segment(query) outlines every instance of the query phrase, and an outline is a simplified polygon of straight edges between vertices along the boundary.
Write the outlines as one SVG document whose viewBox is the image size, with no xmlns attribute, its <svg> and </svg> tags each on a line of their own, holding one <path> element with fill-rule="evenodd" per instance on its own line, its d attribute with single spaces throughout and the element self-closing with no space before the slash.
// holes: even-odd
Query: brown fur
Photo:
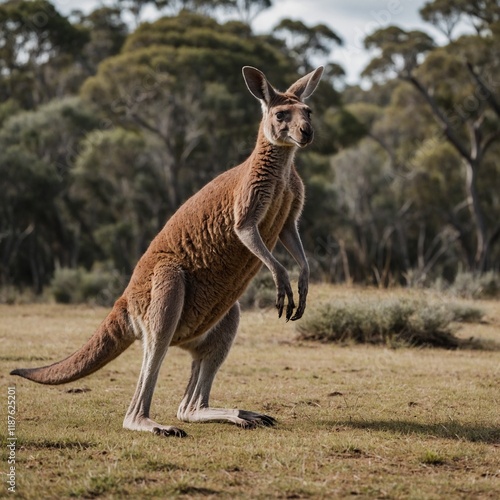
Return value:
<svg viewBox="0 0 500 500">
<path fill-rule="evenodd" d="M 69 382 L 93 373 L 120 354 L 137 338 L 143 341 L 144 361 L 137 388 L 123 425 L 129 429 L 146 430 L 165 435 L 185 435 L 180 429 L 158 425 L 149 418 L 149 410 L 159 368 L 169 346 L 178 346 L 189 350 L 193 356 L 192 376 L 178 414 L 179 419 L 192 421 L 227 420 L 243 426 L 272 425 L 273 419 L 264 415 L 238 410 L 213 409 L 208 406 L 208 398 L 213 378 L 229 351 L 237 329 L 239 314 L 237 300 L 263 263 L 271 270 L 277 287 L 277 306 L 281 317 L 287 296 L 286 319 L 299 319 L 304 312 L 307 293 L 308 267 L 297 230 L 297 221 L 303 206 L 304 186 L 292 162 L 296 149 L 310 143 L 312 139 L 309 110 L 302 102 L 316 87 L 322 72 L 322 67 L 300 79 L 284 94 L 276 92 L 257 69 L 245 67 L 244 76 L 250 92 L 261 101 L 264 114 L 254 151 L 244 163 L 220 175 L 188 200 L 167 222 L 137 264 L 128 286 L 108 316 L 84 347 L 64 360 L 47 367 L 15 370 L 11 373 L 44 384 L 57 384 Z M 292 318 L 295 305 L 287 273 L 271 254 L 279 238 L 301 266 L 299 282 L 299 304 Z"/>
</svg>

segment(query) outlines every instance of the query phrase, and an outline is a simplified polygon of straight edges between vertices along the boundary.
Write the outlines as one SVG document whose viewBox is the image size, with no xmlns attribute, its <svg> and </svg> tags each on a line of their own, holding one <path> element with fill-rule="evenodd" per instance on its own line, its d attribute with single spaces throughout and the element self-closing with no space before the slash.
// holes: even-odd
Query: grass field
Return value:
<svg viewBox="0 0 500 500">
<path fill-rule="evenodd" d="M 278 427 L 243 430 L 228 424 L 180 424 L 189 435 L 184 440 L 122 430 L 122 420 L 134 390 L 141 363 L 141 347 L 137 343 L 95 375 L 66 386 L 41 386 L 7 375 L 14 367 L 37 366 L 64 358 L 83 343 L 106 314 L 108 309 L 57 305 L 0 305 L 0 380 L 2 399 L 0 430 L 2 445 L 0 456 L 1 498 L 49 499 L 54 498 L 287 498 L 500 499 L 500 351 L 389 348 L 360 345 L 343 346 L 295 341 L 294 324 L 278 320 L 275 310 L 244 312 L 239 336 L 213 387 L 212 404 L 266 412 L 278 419 Z M 153 402 L 152 417 L 164 424 L 176 424 L 175 414 L 189 376 L 190 358 L 180 349 L 171 349 L 164 363 Z M 16 494 L 7 491 L 7 392 L 16 385 Z M 475 303 L 486 311 L 485 322 L 463 326 L 458 334 L 500 341 L 500 302 Z M 367 294 L 397 293 L 317 286 L 312 289 L 309 303 Z"/>
</svg>

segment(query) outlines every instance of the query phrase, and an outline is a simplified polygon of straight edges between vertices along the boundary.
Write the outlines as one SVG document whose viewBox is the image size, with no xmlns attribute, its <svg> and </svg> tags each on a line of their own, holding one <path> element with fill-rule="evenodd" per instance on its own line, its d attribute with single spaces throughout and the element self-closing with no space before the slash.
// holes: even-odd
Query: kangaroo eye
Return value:
<svg viewBox="0 0 500 500">
<path fill-rule="evenodd" d="M 283 120 L 285 117 L 285 112 L 281 111 L 279 111 L 276 113 L 276 117 L 278 121 L 283 121 Z"/>
</svg>

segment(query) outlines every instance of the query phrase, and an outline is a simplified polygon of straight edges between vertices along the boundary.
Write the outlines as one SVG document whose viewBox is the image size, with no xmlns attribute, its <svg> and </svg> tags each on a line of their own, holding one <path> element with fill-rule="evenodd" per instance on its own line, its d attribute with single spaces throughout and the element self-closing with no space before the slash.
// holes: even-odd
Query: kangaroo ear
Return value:
<svg viewBox="0 0 500 500">
<path fill-rule="evenodd" d="M 268 106 L 276 93 L 272 86 L 270 85 L 265 76 L 260 70 L 249 66 L 246 66 L 242 68 L 243 77 L 250 92 L 253 96 L 262 101 Z"/>
<path fill-rule="evenodd" d="M 289 88 L 287 92 L 295 94 L 299 99 L 304 100 L 311 96 L 317 87 L 323 73 L 324 68 L 325 67 L 321 66 L 316 69 L 298 80 Z"/>
</svg>

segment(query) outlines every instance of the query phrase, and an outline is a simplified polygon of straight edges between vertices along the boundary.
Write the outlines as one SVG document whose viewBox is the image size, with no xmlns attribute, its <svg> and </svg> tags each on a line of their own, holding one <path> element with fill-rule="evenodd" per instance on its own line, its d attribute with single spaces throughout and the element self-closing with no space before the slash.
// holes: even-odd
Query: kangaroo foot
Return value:
<svg viewBox="0 0 500 500">
<path fill-rule="evenodd" d="M 208 422 L 210 421 L 229 422 L 246 429 L 250 429 L 261 426 L 273 426 L 277 422 L 274 418 L 267 415 L 249 411 L 234 409 L 211 408 L 211 407 L 188 409 L 183 407 L 179 409 L 177 416 L 180 420 L 188 422 Z"/>
<path fill-rule="evenodd" d="M 154 427 L 152 431 L 154 435 L 169 437 L 167 436 L 182 437 L 180 438 L 185 437 L 187 436 L 186 432 L 181 429 L 171 426 L 164 426 L 160 427 Z"/>
<path fill-rule="evenodd" d="M 250 429 L 260 426 L 264 426 L 269 427 L 273 426 L 278 422 L 272 417 L 267 415 L 243 410 L 239 410 L 237 416 L 242 422 L 236 424 L 243 428 Z"/>
<path fill-rule="evenodd" d="M 148 418 L 144 418 L 132 419 L 126 419 L 124 422 L 123 427 L 130 430 L 142 431 L 151 432 L 155 435 L 159 436 L 163 436 L 186 437 L 187 435 L 185 431 L 176 427 L 172 426 L 166 426 L 160 425 L 154 421 Z"/>
</svg>

